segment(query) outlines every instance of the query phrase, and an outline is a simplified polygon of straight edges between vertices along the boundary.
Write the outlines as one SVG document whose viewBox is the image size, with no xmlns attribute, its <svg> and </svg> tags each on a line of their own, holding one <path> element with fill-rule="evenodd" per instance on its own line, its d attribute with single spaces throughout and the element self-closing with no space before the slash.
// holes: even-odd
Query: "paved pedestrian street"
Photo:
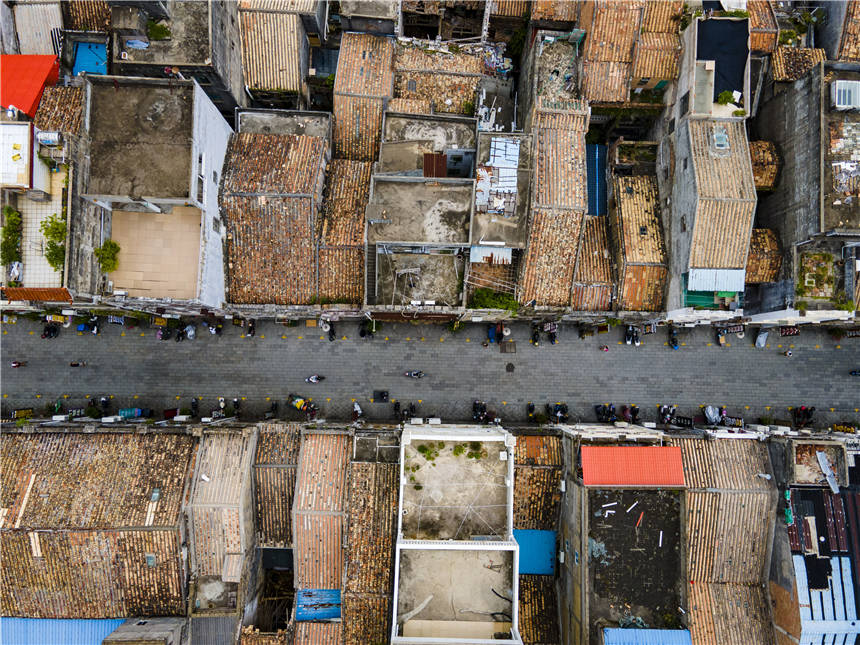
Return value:
<svg viewBox="0 0 860 645">
<path fill-rule="evenodd" d="M 761 415 L 788 420 L 790 406 L 815 405 L 817 421 L 860 420 L 860 380 L 848 373 L 860 367 L 860 339 L 832 340 L 823 329 L 803 329 L 799 337 L 780 338 L 774 329 L 767 349 L 756 350 L 752 330 L 741 340 L 731 333 L 727 347 L 719 348 L 710 327 L 680 330 L 681 349 L 668 348 L 666 330 L 644 336 L 641 348 L 623 345 L 623 327 L 580 340 L 575 327 L 561 326 L 558 345 L 531 346 L 527 324 L 512 324 L 515 353 L 500 353 L 498 345 L 482 346 L 487 325 L 471 324 L 452 334 L 445 326 L 384 323 L 373 340 L 359 339 L 357 322 L 336 323 L 337 339 L 331 343 L 319 328 L 285 326 L 258 321 L 256 337 L 243 336 L 240 329 L 226 324 L 222 336 L 212 336 L 199 326 L 197 339 L 181 342 L 157 340 L 153 327 L 133 328 L 104 324 L 98 337 L 64 328 L 57 340 L 40 339 L 42 324 L 19 317 L 16 323 L 2 325 L 2 400 L 5 414 L 16 408 L 42 409 L 47 403 L 63 397 L 65 407 L 83 407 L 86 397 L 112 395 L 115 409 L 126 407 L 150 407 L 160 419 L 162 409 L 190 406 L 191 397 L 200 396 L 203 416 L 217 407 L 217 397 L 242 398 L 242 415 L 249 419 L 260 418 L 273 399 L 280 402 L 280 417 L 291 418 L 284 401 L 293 392 L 309 396 L 321 406 L 321 418 L 347 419 L 355 399 L 371 420 L 391 419 L 391 405 L 372 401 L 373 390 L 387 390 L 392 400 L 417 403 L 420 416 L 439 416 L 445 421 L 468 420 L 473 399 L 482 399 L 507 423 L 523 422 L 528 400 L 541 408 L 547 401 L 567 401 L 573 421 L 594 421 L 592 405 L 603 402 L 639 404 L 643 420 L 655 420 L 655 407 L 662 403 L 678 404 L 678 414 L 692 416 L 702 404 L 727 405 L 729 414 L 753 421 Z M 303 380 L 314 373 L 327 377 L 321 384 L 309 385 Z M 407 370 L 423 370 L 427 375 L 421 380 L 404 377 Z M 28 362 L 25 367 L 11 369 L 12 360 Z M 85 367 L 70 367 L 69 362 L 87 362 Z M 598 351 L 600 344 L 609 344 L 609 352 Z M 792 358 L 782 355 L 791 347 Z"/>
</svg>

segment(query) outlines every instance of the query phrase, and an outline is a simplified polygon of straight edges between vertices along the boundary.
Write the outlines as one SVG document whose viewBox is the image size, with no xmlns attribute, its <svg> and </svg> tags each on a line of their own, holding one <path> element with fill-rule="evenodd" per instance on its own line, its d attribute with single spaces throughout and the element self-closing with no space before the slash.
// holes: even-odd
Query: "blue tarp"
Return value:
<svg viewBox="0 0 860 645">
<path fill-rule="evenodd" d="M 587 172 L 588 215 L 605 215 L 607 210 L 606 168 L 607 146 L 599 144 L 586 144 Z"/>
<path fill-rule="evenodd" d="M 75 47 L 75 57 L 73 69 L 73 74 L 77 75 L 82 72 L 90 74 L 98 74 L 103 75 L 107 74 L 107 56 L 106 45 L 100 43 L 78 42 Z"/>
<path fill-rule="evenodd" d="M 124 623 L 126 619 L 36 619 L 1 617 L 0 622 L 0 645 L 44 645 L 49 643 L 53 645 L 101 645 L 103 639 Z"/>
<path fill-rule="evenodd" d="M 553 575 L 554 571 L 556 552 L 556 532 L 539 530 L 513 530 L 514 537 L 519 546 L 519 574 Z"/>
<path fill-rule="evenodd" d="M 686 630 L 676 630 L 604 628 L 604 645 L 692 645 L 690 632 Z"/>
<path fill-rule="evenodd" d="M 296 592 L 296 621 L 323 621 L 341 617 L 341 591 L 337 589 L 304 589 Z"/>
</svg>

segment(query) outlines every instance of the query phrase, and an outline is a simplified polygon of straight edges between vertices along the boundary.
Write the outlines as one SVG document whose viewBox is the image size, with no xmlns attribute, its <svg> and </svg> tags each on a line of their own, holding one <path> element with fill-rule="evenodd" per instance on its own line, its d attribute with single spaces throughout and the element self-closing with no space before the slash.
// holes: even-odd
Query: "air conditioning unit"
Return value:
<svg viewBox="0 0 860 645">
<path fill-rule="evenodd" d="M 843 110 L 860 109 L 860 81 L 853 81 L 837 80 L 832 83 L 831 88 L 832 107 L 837 110 Z"/>
</svg>

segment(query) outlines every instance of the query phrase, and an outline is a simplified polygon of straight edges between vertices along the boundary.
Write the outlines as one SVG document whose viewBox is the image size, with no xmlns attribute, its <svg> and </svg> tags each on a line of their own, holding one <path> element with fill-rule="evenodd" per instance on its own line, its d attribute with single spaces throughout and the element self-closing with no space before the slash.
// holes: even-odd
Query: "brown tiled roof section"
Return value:
<svg viewBox="0 0 860 645">
<path fill-rule="evenodd" d="M 12 301 L 25 301 L 52 302 L 67 302 L 71 304 L 73 300 L 67 288 L 38 288 L 16 287 L 4 287 L 1 289 L 5 299 Z"/>
<path fill-rule="evenodd" d="M 826 53 L 824 49 L 808 48 L 799 48 L 787 46 L 779 46 L 773 54 L 771 60 L 774 80 L 785 82 L 798 80 L 815 66 L 826 60 Z"/>
<path fill-rule="evenodd" d="M 491 15 L 495 16 L 518 17 L 528 17 L 531 3 L 527 0 L 491 0 Z"/>
<path fill-rule="evenodd" d="M 579 16 L 579 3 L 568 0 L 535 0 L 531 6 L 531 18 L 535 20 L 542 20 L 572 22 L 577 20 Z"/>
<path fill-rule="evenodd" d="M 111 12 L 108 2 L 101 0 L 70 0 L 62 3 L 65 15 L 65 28 L 74 31 L 97 31 L 106 32 L 110 30 Z"/>
<path fill-rule="evenodd" d="M 611 309 L 612 297 L 612 284 L 588 284 L 574 283 L 571 289 L 570 306 L 573 310 L 580 311 L 608 311 Z"/>
<path fill-rule="evenodd" d="M 621 176 L 614 179 L 614 193 L 617 205 L 617 216 L 619 244 L 623 260 L 627 263 L 665 264 L 666 258 L 659 212 L 659 198 L 655 178 L 647 176 Z"/>
<path fill-rule="evenodd" d="M 349 483 L 348 498 L 349 518 L 347 553 L 346 591 L 356 593 L 391 594 L 394 541 L 397 522 L 398 466 L 394 464 L 352 462 L 349 467 Z"/>
<path fill-rule="evenodd" d="M 296 513 L 294 525 L 294 561 L 295 565 L 294 582 L 296 589 L 340 589 L 342 584 L 343 564 L 343 531 L 344 519 L 342 515 L 314 514 L 300 514 Z"/>
<path fill-rule="evenodd" d="M 194 445 L 193 438 L 182 435 L 141 435 L 57 433 L 22 434 L 4 433 L 0 439 L 2 466 L 2 486 L 0 506 L 7 509 L 2 526 L 38 529 L 101 529 L 152 526 L 158 527 L 179 525 L 181 500 Z M 154 489 L 159 489 L 159 499 L 151 506 Z"/>
<path fill-rule="evenodd" d="M 533 197 L 533 205 L 540 207 L 558 207 L 585 211 L 587 204 L 585 155 L 585 131 L 587 127 L 587 118 L 584 114 L 538 113 L 535 119 L 534 129 L 535 151 L 535 191 Z"/>
<path fill-rule="evenodd" d="M 585 61 L 589 62 L 600 61 L 626 63 L 632 63 L 633 46 L 640 29 L 644 4 L 643 0 L 626 0 L 622 2 L 593 2 L 594 11 L 592 23 L 583 27 L 587 30 L 583 54 Z"/>
<path fill-rule="evenodd" d="M 689 585 L 689 626 L 692 642 L 698 645 L 724 645 L 728 643 L 741 644 L 774 645 L 774 632 L 767 594 L 763 585 L 714 584 L 700 583 Z M 735 608 L 729 612 L 725 608 Z"/>
<path fill-rule="evenodd" d="M 841 42 L 838 57 L 840 61 L 860 62 L 860 0 L 848 0 L 847 7 L 844 19 Z"/>
<path fill-rule="evenodd" d="M 402 98 L 431 101 L 436 113 L 471 114 L 473 108 L 480 77 L 475 75 L 461 75 L 436 71 L 398 71 L 395 80 L 395 95 Z M 410 89 L 410 83 L 414 83 L 414 89 Z"/>
<path fill-rule="evenodd" d="M 563 451 L 560 437 L 539 435 L 519 435 L 516 442 L 515 453 L 515 465 L 542 466 L 563 466 Z"/>
<path fill-rule="evenodd" d="M 750 48 L 753 51 L 772 53 L 777 46 L 779 32 L 775 17 L 770 6 L 769 0 L 748 0 L 747 7 L 749 14 Z"/>
<path fill-rule="evenodd" d="M 680 18 L 683 11 L 683 0 L 646 0 L 644 4 L 644 12 L 642 22 L 642 28 L 644 33 L 671 33 L 678 34 L 680 23 Z"/>
<path fill-rule="evenodd" d="M 626 311 L 661 311 L 662 307 L 668 269 L 663 265 L 627 265 L 619 277 L 619 308 Z"/>
<path fill-rule="evenodd" d="M 240 10 L 253 10 L 291 13 L 306 14 L 312 14 L 316 12 L 318 0 L 238 0 L 238 6 Z"/>
<path fill-rule="evenodd" d="M 345 434 L 315 434 L 304 434 L 300 454 L 300 467 L 296 493 L 296 501 L 295 508 L 297 512 L 306 511 L 339 512 L 344 510 L 344 495 L 350 444 L 349 436 Z"/>
<path fill-rule="evenodd" d="M 292 645 L 292 640 L 286 630 L 280 630 L 276 633 L 266 632 L 261 632 L 258 628 L 249 625 L 242 628 L 239 641 L 239 645 Z"/>
<path fill-rule="evenodd" d="M 447 52 L 426 49 L 422 46 L 398 44 L 395 53 L 394 63 L 395 73 L 401 73 L 407 71 L 420 71 L 464 75 L 468 74 L 481 75 L 484 67 L 482 59 L 477 55 L 463 51 L 455 52 Z"/>
<path fill-rule="evenodd" d="M 559 630 L 557 593 L 553 577 L 544 575 L 519 575 L 519 628 L 524 644 L 557 645 L 562 642 Z"/>
<path fill-rule="evenodd" d="M 379 98 L 358 97 L 334 94 L 334 117 L 333 138 L 335 157 L 372 162 L 378 158 L 380 137 L 383 117 L 383 99 Z"/>
<path fill-rule="evenodd" d="M 747 138 L 744 123 L 740 121 L 718 121 L 706 120 L 691 120 L 689 124 L 692 150 L 698 194 L 700 198 L 756 200 L 753 180 Z M 713 144 L 715 127 L 724 128 L 729 138 L 729 151 L 715 151 Z"/>
<path fill-rule="evenodd" d="M 287 424 L 268 424 L 261 427 L 258 438 L 255 458 L 254 479 L 257 538 L 260 546 L 283 548 L 291 547 L 293 543 L 291 527 L 292 505 L 295 487 L 301 425 L 294 423 Z"/>
<path fill-rule="evenodd" d="M 632 78 L 673 79 L 679 75 L 680 40 L 677 34 L 667 33 L 649 33 L 640 34 L 635 54 L 632 72 Z"/>
<path fill-rule="evenodd" d="M 347 592 L 343 595 L 342 606 L 342 613 L 344 637 L 344 645 L 365 645 L 369 643 L 387 643 L 389 638 L 390 597 L 370 595 L 361 595 Z"/>
<path fill-rule="evenodd" d="M 317 294 L 313 213 L 310 198 L 268 197 L 240 197 L 223 195 L 221 207 L 227 223 L 227 244 L 229 301 L 238 304 L 307 304 Z"/>
<path fill-rule="evenodd" d="M 559 514 L 561 495 L 559 488 L 561 479 L 561 467 L 547 467 L 515 466 L 513 521 L 515 529 L 536 530 L 556 530 Z"/>
<path fill-rule="evenodd" d="M 29 618 L 74 618 L 83 619 L 150 616 L 184 615 L 185 608 L 182 590 L 184 577 L 181 565 L 179 530 L 148 530 L 111 531 L 106 529 L 78 531 L 46 531 L 0 530 L 0 548 L 3 554 L 0 588 L 0 610 L 4 616 L 21 616 Z M 155 567 L 147 565 L 146 554 L 155 555 Z M 34 543 L 38 545 L 42 557 L 33 557 Z M 123 462 L 117 458 L 114 465 L 120 469 Z M 118 438 L 129 440 L 137 437 L 125 435 Z"/>
<path fill-rule="evenodd" d="M 583 71 L 581 81 L 581 91 L 583 96 L 591 102 L 620 103 L 624 102 L 628 99 L 631 70 L 631 63 L 611 61 L 590 61 L 586 60 L 583 64 Z"/>
<path fill-rule="evenodd" d="M 299 16 L 295 14 L 260 11 L 240 11 L 242 65 L 245 82 L 249 89 L 254 90 L 301 93 L 304 82 L 302 75 L 300 56 L 300 44 L 305 38 Z"/>
<path fill-rule="evenodd" d="M 776 232 L 770 229 L 753 229 L 750 241 L 750 246 L 747 263 L 745 280 L 747 284 L 773 282 L 777 281 L 781 267 L 782 257 Z"/>
<path fill-rule="evenodd" d="M 690 257 L 690 266 L 694 268 L 730 268 L 741 269 L 745 267 L 755 207 L 755 201 L 706 199 L 700 201 L 694 226 Z"/>
<path fill-rule="evenodd" d="M 327 192 L 323 207 L 322 234 L 322 243 L 331 246 L 351 246 L 363 244 L 365 214 L 370 188 L 372 169 L 372 162 L 353 161 L 336 158 L 329 163 L 327 185 Z"/>
<path fill-rule="evenodd" d="M 300 135 L 286 135 L 247 133 L 238 133 L 232 136 L 224 166 L 223 193 L 269 193 L 314 194 L 319 176 L 320 168 L 326 149 L 326 143 L 323 138 Z"/>
<path fill-rule="evenodd" d="M 574 278 L 574 282 L 591 283 L 612 283 L 612 274 L 608 238 L 608 218 L 601 216 L 585 216 L 583 226 L 582 245 L 579 252 Z"/>
<path fill-rule="evenodd" d="M 430 114 L 430 99 L 418 99 L 394 98 L 388 103 L 388 112 L 419 114 Z"/>
<path fill-rule="evenodd" d="M 392 38 L 355 33 L 345 33 L 342 38 L 339 52 L 337 73 L 334 88 L 334 94 L 350 94 L 368 97 L 387 97 L 391 95 L 393 83 L 393 65 L 395 42 Z"/>
<path fill-rule="evenodd" d="M 261 426 L 257 442 L 254 465 L 258 466 L 263 465 L 270 465 L 297 464 L 299 455 L 301 424 L 297 423 L 269 423 Z"/>
<path fill-rule="evenodd" d="M 34 120 L 35 127 L 44 131 L 57 131 L 74 135 L 79 133 L 82 121 L 83 103 L 83 87 L 45 86 Z"/>
<path fill-rule="evenodd" d="M 342 640 L 343 624 L 338 622 L 334 623 L 310 622 L 295 622 L 294 644 L 299 645 L 342 645 Z"/>
<path fill-rule="evenodd" d="M 696 439 L 668 438 L 667 444 L 681 447 L 685 480 L 689 489 L 726 489 L 760 491 L 768 491 L 773 485 L 765 479 L 755 476 L 759 473 L 768 473 L 770 469 L 770 461 L 766 445 L 753 440 L 705 441 Z"/>
<path fill-rule="evenodd" d="M 752 141 L 749 145 L 755 186 L 757 190 L 768 190 L 774 188 L 779 170 L 780 162 L 776 147 L 772 142 L 766 141 Z"/>
<path fill-rule="evenodd" d="M 525 256 L 520 292 L 520 301 L 525 303 L 535 298 L 540 305 L 557 306 L 565 306 L 569 304 L 570 290 L 583 215 L 582 211 L 557 211 L 541 209 L 535 209 L 532 214 L 528 245 Z"/>
<path fill-rule="evenodd" d="M 442 3 L 438 0 L 401 0 L 401 7 L 403 12 L 416 13 L 420 13 L 426 15 L 440 15 L 443 9 Z"/>
<path fill-rule="evenodd" d="M 352 303 L 359 303 L 363 302 L 365 272 L 364 259 L 364 247 L 321 247 L 319 251 L 319 291 L 321 300 Z"/>
</svg>

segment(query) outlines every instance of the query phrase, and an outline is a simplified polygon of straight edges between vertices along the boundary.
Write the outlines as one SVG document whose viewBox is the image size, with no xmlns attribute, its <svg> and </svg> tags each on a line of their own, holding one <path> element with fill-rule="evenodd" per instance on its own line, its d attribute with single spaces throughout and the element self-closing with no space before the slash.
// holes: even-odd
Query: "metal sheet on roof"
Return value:
<svg viewBox="0 0 860 645">
<path fill-rule="evenodd" d="M 555 575 L 556 535 L 556 531 L 546 530 L 527 530 L 513 529 L 514 538 L 519 546 L 519 574 Z"/>
<path fill-rule="evenodd" d="M 220 617 L 194 618 L 191 621 L 191 645 L 234 645 L 238 630 L 238 617 L 234 616 L 222 616 Z"/>
<path fill-rule="evenodd" d="M 692 645 L 690 632 L 686 630 L 635 629 L 613 628 L 603 628 L 604 645 Z"/>
<path fill-rule="evenodd" d="M 512 261 L 512 249 L 504 247 L 473 246 L 470 250 L 470 263 L 477 263 L 500 264 L 509 265 Z"/>
<path fill-rule="evenodd" d="M 634 446 L 584 446 L 581 451 L 583 482 L 586 486 L 661 487 L 684 487 L 685 483 L 682 461 L 682 453 L 680 447 Z"/>
<path fill-rule="evenodd" d="M 792 555 L 801 621 L 801 643 L 824 642 L 841 642 L 844 634 L 858 634 L 857 614 L 850 558 L 845 556 L 830 557 L 831 572 L 826 589 L 810 589 L 804 556 L 800 555 Z"/>
<path fill-rule="evenodd" d="M 688 274 L 687 289 L 690 291 L 726 291 L 737 292 L 744 291 L 745 285 L 745 269 L 690 269 Z"/>
<path fill-rule="evenodd" d="M 607 211 L 606 164 L 607 146 L 599 144 L 586 144 L 588 208 L 588 215 L 604 215 Z"/>
<path fill-rule="evenodd" d="M 58 56 L 60 52 L 61 33 L 63 29 L 63 20 L 61 8 L 61 2 L 37 2 L 15 3 L 14 12 L 15 25 L 19 42 L 20 53 L 30 55 L 51 55 Z"/>
<path fill-rule="evenodd" d="M 44 645 L 48 643 L 55 645 L 101 645 L 103 639 L 124 623 L 126 619 L 39 619 L 0 617 L 0 642 L 4 645 Z"/>
<path fill-rule="evenodd" d="M 337 589 L 301 589 L 296 592 L 296 621 L 316 621 L 329 620 L 341 617 L 341 591 Z"/>
</svg>

